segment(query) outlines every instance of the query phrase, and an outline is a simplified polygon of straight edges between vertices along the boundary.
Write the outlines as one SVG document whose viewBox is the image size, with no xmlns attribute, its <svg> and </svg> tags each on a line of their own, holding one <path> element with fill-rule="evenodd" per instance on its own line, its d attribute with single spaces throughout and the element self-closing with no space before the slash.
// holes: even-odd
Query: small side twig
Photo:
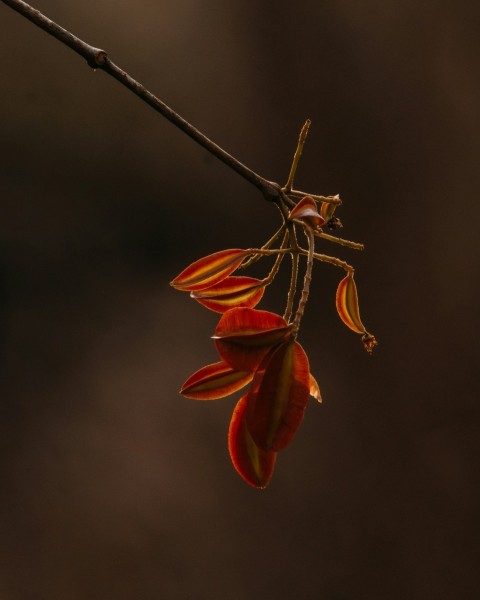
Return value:
<svg viewBox="0 0 480 600">
<path fill-rule="evenodd" d="M 322 231 L 315 231 L 314 234 L 315 236 L 329 241 L 338 244 L 342 246 L 361 251 L 363 251 L 365 248 L 364 244 L 362 243 L 355 242 L 327 234 Z"/>
<path fill-rule="evenodd" d="M 328 255 L 318 253 L 314 253 L 313 255 L 315 259 L 324 262 L 331 264 L 335 266 L 344 269 L 348 273 L 354 273 L 354 267 L 353 267 L 345 261 Z M 306 250 L 302 249 L 302 254 L 309 254 Z"/>
<path fill-rule="evenodd" d="M 287 305 L 283 317 L 287 323 L 289 323 L 292 315 L 297 283 L 298 275 L 299 253 L 291 254 L 292 264 L 291 279 L 287 299 Z"/>
<path fill-rule="evenodd" d="M 287 193 L 293 196 L 303 198 L 301 197 L 309 196 L 318 201 L 323 202 L 337 206 L 341 205 L 342 202 L 338 194 L 334 195 L 327 196 L 319 195 L 292 189 Z"/>
<path fill-rule="evenodd" d="M 294 179 L 298 165 L 308 133 L 309 128 L 311 124 L 311 120 L 307 119 L 300 132 L 298 141 L 291 167 L 288 179 L 283 189 L 287 195 L 292 189 L 294 180 Z"/>
<path fill-rule="evenodd" d="M 274 279 L 280 267 L 282 261 L 285 256 L 285 253 L 279 253 L 272 268 L 268 276 L 264 279 L 262 283 L 266 286 L 270 285 Z M 290 232 L 286 231 L 280 247 L 281 250 L 285 248 L 289 241 L 289 233 Z"/>
<path fill-rule="evenodd" d="M 269 249 L 271 246 L 285 230 L 285 225 L 282 225 L 268 241 L 262 246 L 262 250 Z M 255 254 L 251 257 L 245 261 L 241 264 L 240 269 L 244 270 L 251 265 L 255 263 L 261 258 L 262 254 Z"/>
<path fill-rule="evenodd" d="M 304 313 L 306 304 L 308 300 L 310 285 L 312 277 L 313 262 L 315 253 L 314 252 L 314 237 L 313 232 L 308 226 L 304 230 L 308 240 L 307 262 L 304 279 L 304 283 L 301 295 L 296 312 L 292 329 L 292 336 L 296 336 L 299 329 L 301 320 Z"/>
</svg>

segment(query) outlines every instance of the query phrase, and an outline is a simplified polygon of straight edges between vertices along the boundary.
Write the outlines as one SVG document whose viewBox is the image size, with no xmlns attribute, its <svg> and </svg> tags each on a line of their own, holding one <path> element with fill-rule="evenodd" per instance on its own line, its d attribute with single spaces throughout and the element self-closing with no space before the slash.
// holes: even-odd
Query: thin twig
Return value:
<svg viewBox="0 0 480 600">
<path fill-rule="evenodd" d="M 301 295 L 296 312 L 292 329 L 292 335 L 295 337 L 299 329 L 301 319 L 304 313 L 305 307 L 308 300 L 310 284 L 312 277 L 313 262 L 314 256 L 314 239 L 313 232 L 309 227 L 305 227 L 304 230 L 308 240 L 307 262 L 304 279 L 304 283 Z"/>
<path fill-rule="evenodd" d="M 339 258 L 327 255 L 314 252 L 313 255 L 314 259 L 331 264 L 337 267 L 344 269 L 348 273 L 354 273 L 354 267 Z M 308 256 L 309 250 L 300 247 L 297 251 L 301 254 Z"/>
<path fill-rule="evenodd" d="M 315 236 L 343 246 L 351 248 L 357 250 L 364 250 L 365 246 L 361 243 L 355 242 L 327 234 L 321 231 L 315 231 L 314 234 Z"/>
<path fill-rule="evenodd" d="M 22 0 L 0 0 L 39 27 L 73 50 L 85 59 L 90 67 L 103 70 L 117 80 L 209 152 L 260 190 L 266 199 L 278 203 L 282 201 L 281 188 L 279 184 L 267 180 L 253 171 L 211 140 L 143 86 L 117 65 L 111 61 L 107 53 L 103 50 L 92 46 L 57 24 L 37 10 Z"/>
<path fill-rule="evenodd" d="M 299 253 L 291 254 L 292 261 L 292 265 L 291 278 L 289 290 L 287 298 L 287 305 L 283 317 L 288 324 L 290 321 L 293 310 L 294 299 L 295 297 L 298 275 Z"/>
<path fill-rule="evenodd" d="M 279 253 L 271 270 L 269 274 L 262 282 L 267 287 L 274 279 L 278 271 L 282 261 L 285 256 L 285 253 Z M 286 231 L 280 249 L 285 248 L 289 241 L 289 233 L 290 232 Z"/>
<path fill-rule="evenodd" d="M 262 249 L 268 249 L 278 238 L 285 230 L 285 224 L 278 229 L 275 233 L 262 247 Z M 247 268 L 256 262 L 263 256 L 259 254 L 255 254 L 250 258 L 246 261 L 243 262 L 239 268 L 243 270 Z"/>
<path fill-rule="evenodd" d="M 337 195 L 325 196 L 310 193 L 297 190 L 291 190 L 287 193 L 296 197 L 302 197 L 309 196 L 315 200 L 332 204 L 337 205 L 337 206 L 343 204 L 338 194 Z"/>
<path fill-rule="evenodd" d="M 269 249 L 264 249 L 260 248 L 258 249 L 252 248 L 247 250 L 247 252 L 268 256 L 280 254 L 297 253 L 306 253 L 306 251 L 296 249 L 296 248 L 289 247 L 287 248 Z"/>
<path fill-rule="evenodd" d="M 309 128 L 311 124 L 311 120 L 307 119 L 300 132 L 298 141 L 287 182 L 284 187 L 284 191 L 288 194 L 293 186 L 294 179 L 298 165 L 302 152 L 308 133 Z"/>
<path fill-rule="evenodd" d="M 316 253 L 313 254 L 314 258 L 323 262 L 326 262 L 333 265 L 343 269 L 348 273 L 354 273 L 354 268 L 346 262 L 338 258 L 327 255 Z M 302 250 L 302 254 L 307 254 L 307 250 Z"/>
<path fill-rule="evenodd" d="M 299 260 L 299 251 L 298 253 L 299 246 L 296 233 L 296 228 L 292 222 L 290 225 L 290 238 L 292 246 L 296 251 L 291 253 L 292 264 L 292 268 L 286 308 L 283 317 L 287 323 L 290 321 L 292 315 L 295 296 L 297 289 L 298 270 Z"/>
</svg>

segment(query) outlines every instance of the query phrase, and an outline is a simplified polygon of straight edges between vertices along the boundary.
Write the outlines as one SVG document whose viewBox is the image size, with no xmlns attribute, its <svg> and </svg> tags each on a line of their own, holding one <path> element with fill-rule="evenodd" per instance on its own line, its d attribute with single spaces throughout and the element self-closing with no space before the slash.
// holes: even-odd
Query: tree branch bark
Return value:
<svg viewBox="0 0 480 600">
<path fill-rule="evenodd" d="M 289 202 L 279 184 L 266 180 L 211 140 L 143 86 L 112 61 L 104 50 L 92 46 L 57 24 L 37 10 L 22 0 L 0 0 L 5 4 L 73 50 L 85 59 L 90 67 L 94 69 L 101 69 L 113 77 L 196 142 L 261 191 L 266 199 L 282 205 L 284 201 Z"/>
</svg>

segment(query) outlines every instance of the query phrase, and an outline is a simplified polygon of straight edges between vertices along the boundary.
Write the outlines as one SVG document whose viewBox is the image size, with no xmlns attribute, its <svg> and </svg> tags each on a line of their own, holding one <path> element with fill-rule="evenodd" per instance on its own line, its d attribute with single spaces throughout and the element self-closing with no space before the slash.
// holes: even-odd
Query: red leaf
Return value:
<svg viewBox="0 0 480 600">
<path fill-rule="evenodd" d="M 302 347 L 297 342 L 289 341 L 284 342 L 264 358 L 255 375 L 247 399 L 247 423 L 249 431 L 257 445 L 266 450 L 279 451 L 290 443 L 303 419 L 310 392 L 310 379 L 308 359 Z"/>
<path fill-rule="evenodd" d="M 247 396 L 243 396 L 236 405 L 230 424 L 228 439 L 229 450 L 232 462 L 237 471 L 245 481 L 254 487 L 259 488 L 265 488 L 268 484 L 273 474 L 277 453 L 272 451 L 265 451 L 257 446 L 251 436 L 247 428 L 246 421 Z"/>
<path fill-rule="evenodd" d="M 239 267 L 245 257 L 253 253 L 249 250 L 235 249 L 230 249 L 218 252 L 205 257 L 193 263 L 181 272 L 171 283 L 172 286 L 181 291 L 198 291 L 210 287 L 226 278 Z"/>
<path fill-rule="evenodd" d="M 191 292 L 191 297 L 210 310 L 215 312 L 224 313 L 228 310 L 235 307 L 245 307 L 252 308 L 258 304 L 262 297 L 265 289 L 261 280 L 254 278 L 241 276 L 228 277 L 222 281 L 204 290 L 196 292 Z"/>
<path fill-rule="evenodd" d="M 256 310 L 248 308 L 235 308 L 226 312 L 221 318 L 218 324 L 213 337 L 218 352 L 223 361 L 227 362 L 234 369 L 246 371 L 254 371 L 271 348 L 288 337 L 291 328 L 282 317 L 271 312 Z"/>
<path fill-rule="evenodd" d="M 211 400 L 221 398 L 227 396 L 244 387 L 253 377 L 253 373 L 249 372 L 233 370 L 230 366 L 223 362 L 218 362 L 204 367 L 190 376 L 181 388 L 180 393 L 186 397 L 201 400 Z"/>
<path fill-rule="evenodd" d="M 308 196 L 304 196 L 291 211 L 289 217 L 290 220 L 301 220 L 314 230 L 321 226 L 326 222 L 324 218 L 318 212 L 316 203 L 314 199 Z"/>
</svg>

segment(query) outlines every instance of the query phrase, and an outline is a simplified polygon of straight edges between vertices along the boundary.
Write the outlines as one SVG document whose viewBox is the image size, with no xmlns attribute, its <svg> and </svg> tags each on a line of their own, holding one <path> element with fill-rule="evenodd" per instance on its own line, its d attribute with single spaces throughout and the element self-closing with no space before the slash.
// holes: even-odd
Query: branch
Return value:
<svg viewBox="0 0 480 600">
<path fill-rule="evenodd" d="M 275 202 L 282 208 L 285 201 L 285 196 L 279 184 L 267 180 L 253 171 L 211 140 L 148 90 L 113 62 L 105 51 L 90 45 L 77 37 L 48 18 L 40 12 L 21 0 L 1 0 L 1 1 L 83 57 L 92 69 L 101 69 L 113 77 L 200 145 L 261 191 L 267 200 Z"/>
<path fill-rule="evenodd" d="M 298 141 L 291 168 L 287 182 L 284 187 L 284 191 L 288 194 L 292 189 L 295 176 L 298 165 L 303 149 L 311 122 L 308 118 L 301 130 Z"/>
</svg>

